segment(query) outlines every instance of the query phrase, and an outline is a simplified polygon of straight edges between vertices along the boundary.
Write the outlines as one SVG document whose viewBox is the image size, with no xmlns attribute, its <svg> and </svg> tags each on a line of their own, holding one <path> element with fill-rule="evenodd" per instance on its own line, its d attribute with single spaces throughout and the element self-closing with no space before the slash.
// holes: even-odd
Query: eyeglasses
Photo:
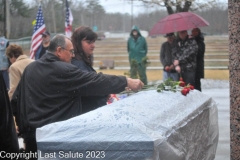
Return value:
<svg viewBox="0 0 240 160">
<path fill-rule="evenodd" d="M 75 52 L 72 48 L 72 50 L 68 50 L 62 47 L 61 48 L 63 49 L 70 52 L 71 52 L 74 56 Z"/>
</svg>

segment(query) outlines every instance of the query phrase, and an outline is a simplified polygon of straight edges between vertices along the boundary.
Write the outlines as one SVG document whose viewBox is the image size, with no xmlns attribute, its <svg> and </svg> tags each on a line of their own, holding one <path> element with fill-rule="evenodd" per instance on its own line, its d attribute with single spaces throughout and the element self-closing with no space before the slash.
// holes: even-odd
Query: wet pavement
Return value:
<svg viewBox="0 0 240 160">
<path fill-rule="evenodd" d="M 219 132 L 219 140 L 216 155 L 215 160 L 230 160 L 230 107 L 229 88 L 213 89 L 208 89 L 210 88 L 206 89 L 203 89 L 202 92 L 207 95 L 208 95 L 213 98 L 218 105 L 218 114 Z"/>
</svg>

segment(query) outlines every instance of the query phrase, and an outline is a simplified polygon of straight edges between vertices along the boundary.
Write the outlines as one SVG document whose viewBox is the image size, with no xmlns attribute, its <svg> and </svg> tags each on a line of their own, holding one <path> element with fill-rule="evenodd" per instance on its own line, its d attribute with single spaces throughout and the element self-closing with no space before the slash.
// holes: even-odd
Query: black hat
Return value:
<svg viewBox="0 0 240 160">
<path fill-rule="evenodd" d="M 41 34 L 44 36 L 50 36 L 50 33 L 47 31 L 45 31 Z"/>
<path fill-rule="evenodd" d="M 174 33 L 168 33 L 163 37 L 170 37 L 174 36 Z"/>
</svg>

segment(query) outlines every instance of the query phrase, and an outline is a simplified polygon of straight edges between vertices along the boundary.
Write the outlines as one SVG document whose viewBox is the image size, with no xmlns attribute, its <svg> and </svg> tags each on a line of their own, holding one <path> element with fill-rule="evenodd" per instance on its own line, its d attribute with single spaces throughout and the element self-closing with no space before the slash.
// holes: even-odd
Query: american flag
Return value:
<svg viewBox="0 0 240 160">
<path fill-rule="evenodd" d="M 36 25 L 35 23 L 32 37 L 30 53 L 30 58 L 34 59 L 35 57 L 35 55 L 36 51 L 41 44 L 42 40 L 42 33 L 46 30 L 44 21 L 42 9 L 40 4 L 36 18 Z"/>
<path fill-rule="evenodd" d="M 65 26 L 65 35 L 70 38 L 72 34 L 72 24 L 73 18 L 72 13 L 70 9 L 68 4 L 68 0 L 66 0 L 66 11 Z"/>
</svg>

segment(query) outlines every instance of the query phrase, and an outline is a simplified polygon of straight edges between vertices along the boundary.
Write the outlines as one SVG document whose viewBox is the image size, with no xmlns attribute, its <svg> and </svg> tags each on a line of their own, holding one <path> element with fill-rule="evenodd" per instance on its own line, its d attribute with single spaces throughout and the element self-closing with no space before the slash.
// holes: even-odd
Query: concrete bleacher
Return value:
<svg viewBox="0 0 240 160">
<path fill-rule="evenodd" d="M 122 38 L 108 38 L 110 39 L 105 39 L 101 41 L 96 41 L 96 46 L 94 52 L 94 68 L 98 69 L 101 61 L 106 59 L 110 60 L 114 60 L 114 69 L 129 69 L 129 65 L 127 49 L 127 40 Z M 205 69 L 228 69 L 229 60 L 228 47 L 228 37 L 226 36 L 205 36 L 206 51 L 205 54 Z M 162 69 L 162 65 L 161 65 L 159 56 L 160 48 L 161 44 L 166 41 L 166 38 L 162 37 L 153 38 L 147 37 L 149 38 L 146 38 L 148 45 L 148 56 L 150 63 L 150 64 L 147 69 Z"/>
</svg>

